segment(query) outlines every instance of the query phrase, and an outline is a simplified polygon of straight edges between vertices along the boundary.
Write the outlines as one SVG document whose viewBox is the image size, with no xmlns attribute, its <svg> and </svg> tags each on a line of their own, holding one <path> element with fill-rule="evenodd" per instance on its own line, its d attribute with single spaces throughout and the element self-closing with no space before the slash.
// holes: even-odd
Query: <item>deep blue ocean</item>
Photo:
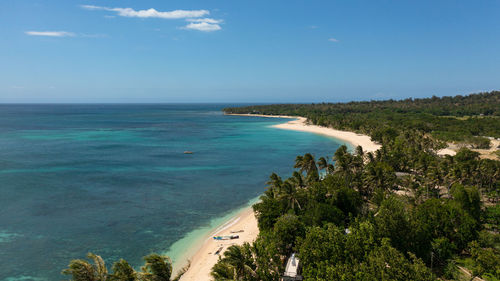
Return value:
<svg viewBox="0 0 500 281">
<path fill-rule="evenodd" d="M 90 251 L 104 257 L 109 265 L 121 257 L 137 266 L 142 264 L 142 257 L 152 252 L 166 252 L 172 244 L 197 228 L 208 225 L 212 219 L 223 216 L 240 207 L 263 192 L 269 175 L 275 171 L 284 177 L 291 174 L 296 155 L 310 152 L 317 156 L 332 156 L 341 142 L 328 137 L 301 132 L 276 129 L 270 125 L 289 121 L 285 119 L 252 117 L 224 116 L 220 110 L 227 105 L 188 105 L 184 104 L 140 105 L 109 105 L 0 105 L 0 280 L 58 280 L 69 279 L 59 273 L 71 259 L 82 258 Z M 183 154 L 187 149 L 195 154 Z"/>
</svg>

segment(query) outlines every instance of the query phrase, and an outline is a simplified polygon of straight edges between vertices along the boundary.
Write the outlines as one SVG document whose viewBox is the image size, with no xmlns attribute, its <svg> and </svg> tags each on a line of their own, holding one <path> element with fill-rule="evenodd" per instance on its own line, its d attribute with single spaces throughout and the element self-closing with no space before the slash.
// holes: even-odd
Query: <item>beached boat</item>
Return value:
<svg viewBox="0 0 500 281">
<path fill-rule="evenodd" d="M 214 254 L 215 255 L 219 255 L 221 252 L 223 248 L 224 247 L 220 247 Z"/>
<path fill-rule="evenodd" d="M 225 236 L 214 236 L 213 239 L 216 240 L 227 240 L 238 239 L 239 237 L 239 235 L 229 235 Z"/>
</svg>

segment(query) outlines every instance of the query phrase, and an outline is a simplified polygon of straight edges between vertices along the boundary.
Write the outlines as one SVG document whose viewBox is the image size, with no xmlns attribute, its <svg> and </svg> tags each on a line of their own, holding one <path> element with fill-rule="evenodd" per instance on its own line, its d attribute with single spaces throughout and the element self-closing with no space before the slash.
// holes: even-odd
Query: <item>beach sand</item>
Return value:
<svg viewBox="0 0 500 281">
<path fill-rule="evenodd" d="M 499 160 L 500 158 L 495 153 L 498 149 L 500 146 L 500 139 L 490 138 L 490 143 L 491 141 L 490 148 L 488 149 L 474 149 L 464 144 L 448 143 L 448 147 L 437 151 L 437 154 L 441 156 L 448 155 L 453 156 L 463 147 L 467 147 L 473 151 L 475 151 L 479 153 L 480 154 L 480 158 L 485 159 Z"/>
<path fill-rule="evenodd" d="M 280 115 L 272 115 L 250 114 L 228 114 L 226 115 L 245 116 L 261 117 L 280 118 L 284 118 L 295 119 L 293 120 L 282 124 L 274 125 L 273 128 L 292 130 L 307 132 L 324 135 L 338 139 L 350 144 L 355 147 L 359 145 L 362 146 L 365 152 L 373 152 L 381 148 L 381 145 L 373 142 L 369 136 L 355 133 L 354 132 L 337 130 L 332 128 L 325 127 L 314 125 L 307 124 L 307 119 L 303 117 Z"/>
<path fill-rule="evenodd" d="M 246 242 L 252 243 L 256 238 L 259 232 L 256 219 L 252 208 L 248 207 L 241 212 L 234 218 L 229 221 L 220 229 L 211 234 L 203 243 L 201 247 L 191 259 L 191 265 L 187 272 L 182 276 L 181 281 L 199 281 L 212 280 L 210 275 L 211 269 L 219 259 L 219 255 L 214 254 L 223 246 L 220 256 L 230 245 L 240 245 Z M 212 236 L 223 236 L 226 235 L 239 235 L 239 239 L 229 240 L 214 240 Z M 243 232 L 237 233 L 231 233 L 231 231 L 238 231 L 243 229 Z"/>
<path fill-rule="evenodd" d="M 182 276 L 181 281 L 205 281 L 212 280 L 210 275 L 211 269 L 219 259 L 219 255 L 214 254 L 222 247 L 220 254 L 221 256 L 227 248 L 232 245 L 240 245 L 246 242 L 250 243 L 255 240 L 259 232 L 256 219 L 252 208 L 248 207 L 243 210 L 234 218 L 230 220 L 204 240 L 199 249 L 191 259 L 191 265 L 187 272 Z M 381 146 L 371 141 L 370 137 L 350 132 L 337 130 L 319 126 L 306 124 L 306 118 L 289 116 L 276 116 L 249 114 L 228 114 L 228 115 L 283 118 L 295 119 L 282 124 L 272 126 L 279 129 L 302 131 L 324 135 L 344 141 L 354 146 L 361 145 L 365 151 L 372 152 L 380 148 Z M 213 239 L 213 236 L 233 235 L 231 234 L 239 234 L 239 239 L 222 241 Z M 238 231 L 243 230 L 241 233 L 231 233 L 231 231 Z"/>
<path fill-rule="evenodd" d="M 350 144 L 356 148 L 359 144 L 365 152 L 373 152 L 379 149 L 382 145 L 377 144 L 371 140 L 369 136 L 347 131 L 343 131 L 321 126 L 314 125 L 310 125 L 306 123 L 306 118 L 300 117 L 296 117 L 296 120 L 293 120 L 286 123 L 275 125 L 272 127 L 282 129 L 293 130 L 307 132 L 324 135 L 338 139 Z"/>
</svg>

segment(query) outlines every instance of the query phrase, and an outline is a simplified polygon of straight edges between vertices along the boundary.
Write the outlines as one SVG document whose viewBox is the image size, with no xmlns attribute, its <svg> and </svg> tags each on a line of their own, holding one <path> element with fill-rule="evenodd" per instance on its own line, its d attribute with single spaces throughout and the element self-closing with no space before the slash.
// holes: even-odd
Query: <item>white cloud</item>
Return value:
<svg viewBox="0 0 500 281">
<path fill-rule="evenodd" d="M 131 8 L 113 8 L 101 6 L 87 5 L 81 5 L 82 8 L 89 10 L 102 10 L 115 12 L 118 16 L 127 17 L 150 18 L 175 19 L 184 19 L 189 23 L 181 29 L 188 29 L 208 32 L 220 30 L 222 29 L 219 24 L 223 22 L 223 20 L 208 18 L 200 18 L 211 13 L 207 10 L 177 10 L 164 12 L 158 11 L 152 8 L 145 10 L 135 10 Z"/>
<path fill-rule="evenodd" d="M 335 38 L 329 38 L 328 41 L 333 42 L 339 42 L 339 40 Z"/>
<path fill-rule="evenodd" d="M 75 36 L 75 34 L 71 32 L 61 31 L 26 31 L 25 34 L 32 36 L 39 36 L 58 37 L 71 37 Z"/>
<path fill-rule="evenodd" d="M 184 29 L 188 29 L 201 31 L 206 32 L 210 32 L 217 31 L 222 29 L 220 25 L 218 24 L 223 22 L 223 20 L 219 20 L 210 18 L 200 18 L 196 19 L 186 19 L 186 21 L 191 22 L 182 28 Z"/>
<path fill-rule="evenodd" d="M 187 29 L 196 30 L 205 32 L 209 32 L 216 31 L 221 29 L 220 25 L 216 24 L 212 24 L 207 22 L 197 22 L 195 24 L 194 22 L 190 23 L 182 28 Z"/>
<path fill-rule="evenodd" d="M 173 19 L 192 18 L 196 18 L 208 15 L 210 11 L 206 10 L 176 10 L 164 12 L 158 11 L 152 8 L 145 10 L 135 10 L 131 8 L 112 8 L 100 6 L 88 5 L 82 5 L 81 7 L 88 10 L 100 10 L 116 12 L 119 16 L 126 17 L 151 18 Z"/>
</svg>

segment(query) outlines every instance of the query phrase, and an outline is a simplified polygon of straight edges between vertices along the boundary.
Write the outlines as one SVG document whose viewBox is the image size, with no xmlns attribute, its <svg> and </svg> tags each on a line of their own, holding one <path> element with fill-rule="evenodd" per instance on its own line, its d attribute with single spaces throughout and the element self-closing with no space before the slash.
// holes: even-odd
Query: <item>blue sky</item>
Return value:
<svg viewBox="0 0 500 281">
<path fill-rule="evenodd" d="M 309 1 L 277 0 L 230 1 L 150 0 L 135 1 L 1 0 L 0 5 L 0 102 L 304 102 L 337 101 L 453 95 L 500 89 L 500 1 Z"/>
</svg>

